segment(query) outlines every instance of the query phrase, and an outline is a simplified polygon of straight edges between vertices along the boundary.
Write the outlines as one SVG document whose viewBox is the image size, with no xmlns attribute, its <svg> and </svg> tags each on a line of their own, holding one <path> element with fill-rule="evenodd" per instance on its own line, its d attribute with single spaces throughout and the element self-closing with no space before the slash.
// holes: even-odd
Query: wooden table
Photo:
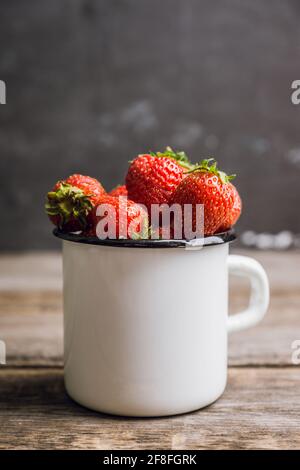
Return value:
<svg viewBox="0 0 300 470">
<path fill-rule="evenodd" d="M 0 449 L 138 449 L 272 449 L 300 448 L 300 365 L 292 365 L 292 342 L 300 338 L 300 252 L 277 253 L 249 252 L 263 264 L 270 277 L 272 298 L 269 313 L 263 322 L 255 328 L 231 335 L 229 351 L 229 375 L 227 388 L 223 396 L 214 404 L 200 411 L 169 418 L 143 419 L 125 419 L 92 412 L 74 403 L 65 393 L 63 384 L 62 333 L 61 259 L 59 253 L 42 253 L 15 255 L 1 255 L 0 260 L 0 338 L 6 342 L 7 352 L 7 364 L 0 366 Z M 248 286 L 233 278 L 230 299 L 231 310 L 235 311 L 246 304 Z"/>
</svg>

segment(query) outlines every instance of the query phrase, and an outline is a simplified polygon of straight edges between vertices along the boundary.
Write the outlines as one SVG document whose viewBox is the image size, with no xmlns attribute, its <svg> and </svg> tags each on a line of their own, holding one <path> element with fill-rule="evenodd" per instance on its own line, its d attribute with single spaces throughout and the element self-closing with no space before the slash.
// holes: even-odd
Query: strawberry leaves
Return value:
<svg viewBox="0 0 300 470">
<path fill-rule="evenodd" d="M 235 174 L 229 175 L 222 171 L 218 169 L 218 164 L 214 158 L 203 159 L 198 164 L 192 164 L 184 151 L 175 152 L 172 148 L 168 146 L 164 152 L 150 152 L 150 156 L 151 155 L 158 158 L 166 157 L 171 158 L 175 160 L 183 167 L 187 170 L 189 170 L 185 173 L 192 173 L 197 171 L 206 172 L 213 174 L 220 178 L 221 182 L 225 184 L 233 180 L 236 176 Z"/>
<path fill-rule="evenodd" d="M 191 162 L 190 162 L 188 157 L 184 151 L 176 152 L 170 147 L 168 146 L 164 152 L 149 152 L 149 154 L 155 157 L 161 158 L 162 157 L 166 157 L 171 158 L 175 160 L 183 167 L 191 171 L 194 166 Z"/>
<path fill-rule="evenodd" d="M 86 218 L 89 212 L 92 210 L 93 206 L 88 195 L 86 195 L 81 189 L 66 183 L 62 182 L 57 190 L 48 192 L 45 207 L 46 213 L 50 216 L 59 216 L 60 222 L 60 228 L 66 223 L 70 221 L 73 218 L 77 220 L 84 229 L 86 225 Z"/>
<path fill-rule="evenodd" d="M 228 183 L 236 177 L 236 174 L 228 175 L 224 172 L 218 169 L 218 165 L 215 159 L 214 158 L 210 158 L 208 159 L 204 159 L 187 172 L 187 173 L 191 173 L 199 171 L 201 172 L 205 172 L 213 174 L 220 178 L 221 182 L 225 184 Z"/>
</svg>

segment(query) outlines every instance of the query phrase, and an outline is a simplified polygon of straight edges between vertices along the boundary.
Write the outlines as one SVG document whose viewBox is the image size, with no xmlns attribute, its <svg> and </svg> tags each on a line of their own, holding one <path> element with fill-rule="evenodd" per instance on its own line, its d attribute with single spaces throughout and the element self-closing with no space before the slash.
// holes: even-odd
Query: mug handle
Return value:
<svg viewBox="0 0 300 470">
<path fill-rule="evenodd" d="M 269 303 L 269 283 L 266 273 L 261 264 L 252 258 L 238 255 L 230 255 L 228 258 L 228 269 L 231 274 L 249 278 L 251 283 L 251 293 L 248 307 L 243 311 L 228 317 L 228 331 L 229 333 L 241 330 L 255 325 L 261 321 L 265 315 L 267 311 Z"/>
</svg>

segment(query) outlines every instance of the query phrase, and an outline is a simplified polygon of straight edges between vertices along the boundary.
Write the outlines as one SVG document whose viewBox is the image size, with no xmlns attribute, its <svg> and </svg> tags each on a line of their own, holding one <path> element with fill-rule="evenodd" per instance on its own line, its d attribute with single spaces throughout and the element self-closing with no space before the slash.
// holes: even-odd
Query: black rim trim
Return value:
<svg viewBox="0 0 300 470">
<path fill-rule="evenodd" d="M 111 239 L 101 240 L 95 237 L 87 238 L 80 234 L 70 233 L 65 233 L 56 228 L 55 228 L 52 233 L 57 237 L 63 240 L 91 245 L 110 246 L 132 248 L 197 248 L 197 240 L 198 240 L 198 246 L 213 246 L 231 242 L 235 240 L 237 237 L 233 229 L 228 231 L 210 236 L 204 237 L 204 240 L 201 239 L 195 239 L 190 241 L 184 240 L 153 240 L 149 239 L 145 240 L 117 239 Z"/>
</svg>

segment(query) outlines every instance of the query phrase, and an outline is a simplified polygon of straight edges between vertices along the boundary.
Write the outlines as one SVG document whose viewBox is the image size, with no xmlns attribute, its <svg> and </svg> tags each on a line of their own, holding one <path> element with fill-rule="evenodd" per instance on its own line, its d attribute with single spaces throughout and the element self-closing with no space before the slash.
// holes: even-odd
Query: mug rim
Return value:
<svg viewBox="0 0 300 470">
<path fill-rule="evenodd" d="M 233 228 L 227 231 L 208 236 L 204 236 L 204 238 L 197 238 L 189 241 L 184 239 L 180 240 L 162 240 L 144 239 L 140 240 L 124 239 L 108 239 L 102 240 L 96 237 L 90 237 L 88 238 L 79 233 L 66 233 L 57 228 L 56 227 L 53 231 L 54 236 L 63 240 L 78 243 L 89 245 L 108 246 L 114 247 L 133 248 L 194 248 L 208 246 L 214 246 L 232 242 L 238 238 Z"/>
</svg>

